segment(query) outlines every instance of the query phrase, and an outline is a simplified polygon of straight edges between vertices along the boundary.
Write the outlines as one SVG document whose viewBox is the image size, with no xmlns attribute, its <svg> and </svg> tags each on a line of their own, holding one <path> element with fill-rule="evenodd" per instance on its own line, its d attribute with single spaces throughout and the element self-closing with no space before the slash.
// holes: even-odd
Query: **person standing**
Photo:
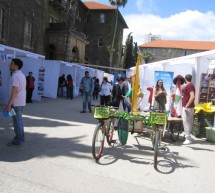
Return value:
<svg viewBox="0 0 215 193">
<path fill-rule="evenodd" d="M 66 74 L 61 74 L 63 75 L 59 77 L 58 82 L 58 96 L 63 97 L 63 87 L 64 87 L 66 82 L 65 75 Z"/>
<path fill-rule="evenodd" d="M 86 110 L 88 104 L 88 109 L 90 113 L 92 112 L 91 105 L 91 101 L 92 95 L 94 88 L 94 84 L 93 80 L 90 76 L 88 71 L 85 71 L 85 75 L 82 79 L 80 85 L 80 89 L 82 92 L 82 96 L 83 108 L 81 112 L 79 113 L 86 113 Z"/>
<path fill-rule="evenodd" d="M 93 100 L 97 99 L 96 100 L 98 99 L 99 89 L 100 89 L 99 80 L 98 78 L 95 78 L 94 83 L 94 87 L 93 96 Z"/>
<path fill-rule="evenodd" d="M 26 104 L 26 79 L 25 75 L 21 72 L 21 68 L 23 67 L 23 62 L 19 59 L 12 59 L 10 66 L 10 69 L 12 73 L 9 84 L 10 97 L 7 105 L 6 106 L 5 110 L 7 113 L 13 108 L 15 112 L 15 114 L 12 118 L 14 127 L 15 136 L 13 140 L 7 144 L 9 145 L 7 146 L 19 146 L 23 144 L 25 139 L 24 134 L 24 128 L 23 124 L 22 113 L 23 109 Z"/>
<path fill-rule="evenodd" d="M 119 107 L 120 106 L 120 102 L 123 100 L 122 93 L 122 87 L 124 80 L 124 78 L 122 77 L 118 77 L 117 80 L 118 82 L 114 84 L 112 92 L 112 100 L 111 105 L 115 107 Z"/>
<path fill-rule="evenodd" d="M 126 80 L 123 82 L 122 89 L 122 95 L 124 96 L 129 92 L 127 91 L 131 90 L 132 86 L 132 80 L 131 82 L 132 78 L 131 76 L 126 76 Z M 128 102 L 124 99 L 123 100 L 123 108 L 125 112 L 127 108 L 128 112 L 129 112 L 130 106 Z"/>
<path fill-rule="evenodd" d="M 192 138 L 191 138 L 193 122 L 194 111 L 195 89 L 195 88 L 193 84 L 191 83 L 192 77 L 190 74 L 187 74 L 185 77 L 185 83 L 186 85 L 183 91 L 182 106 L 182 117 L 185 134 L 185 141 L 182 143 L 185 145 L 191 144 L 192 142 Z"/>
<path fill-rule="evenodd" d="M 99 92 L 100 98 L 100 105 L 103 105 L 108 106 L 110 104 L 111 94 L 112 86 L 108 81 L 107 77 L 105 77 L 104 76 L 103 81 L 101 85 L 101 91 Z"/>
<path fill-rule="evenodd" d="M 163 82 L 160 78 L 157 82 L 155 87 L 153 91 L 154 98 L 155 100 L 154 99 L 153 109 L 163 111 L 161 112 L 165 112 L 166 110 L 165 105 L 167 101 L 166 96 L 167 94 L 165 89 L 163 85 Z"/>
<path fill-rule="evenodd" d="M 70 99 L 68 98 L 73 99 L 73 79 L 71 74 L 70 74 L 68 75 L 67 76 L 66 85 L 67 95 L 67 99 Z"/>
<path fill-rule="evenodd" d="M 35 77 L 34 79 L 33 74 L 32 72 L 29 72 L 29 74 L 26 78 L 26 85 L 27 83 L 26 87 L 26 91 L 27 93 L 26 98 L 26 102 L 28 103 L 32 103 L 32 96 L 34 88 Z"/>
</svg>

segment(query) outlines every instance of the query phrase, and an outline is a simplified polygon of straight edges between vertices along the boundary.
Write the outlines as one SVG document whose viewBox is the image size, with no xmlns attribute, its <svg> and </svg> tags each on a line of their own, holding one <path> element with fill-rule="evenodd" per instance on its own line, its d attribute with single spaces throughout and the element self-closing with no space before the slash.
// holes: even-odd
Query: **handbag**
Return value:
<svg viewBox="0 0 215 193">
<path fill-rule="evenodd" d="M 83 88 L 81 86 L 79 89 L 80 94 L 81 93 L 83 92 Z"/>
</svg>

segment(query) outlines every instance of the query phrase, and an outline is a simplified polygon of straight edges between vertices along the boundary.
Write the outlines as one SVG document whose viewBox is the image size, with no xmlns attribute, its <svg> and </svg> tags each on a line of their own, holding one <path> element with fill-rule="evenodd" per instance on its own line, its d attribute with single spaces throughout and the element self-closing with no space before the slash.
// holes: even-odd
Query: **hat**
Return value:
<svg viewBox="0 0 215 193">
<path fill-rule="evenodd" d="M 185 78 L 183 77 L 184 76 L 178 75 L 173 79 L 173 83 L 176 85 L 178 80 L 180 80 L 181 85 L 185 83 Z"/>
</svg>

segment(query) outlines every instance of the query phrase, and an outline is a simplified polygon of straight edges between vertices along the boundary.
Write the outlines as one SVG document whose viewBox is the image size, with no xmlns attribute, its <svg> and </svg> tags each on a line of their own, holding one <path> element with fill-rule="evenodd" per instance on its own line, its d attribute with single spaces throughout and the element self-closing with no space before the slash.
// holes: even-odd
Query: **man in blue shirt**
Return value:
<svg viewBox="0 0 215 193">
<path fill-rule="evenodd" d="M 88 104 L 88 108 L 90 113 L 92 112 L 91 107 L 91 99 L 94 88 L 94 84 L 93 79 L 89 76 L 89 72 L 87 71 L 85 71 L 85 76 L 82 78 L 80 86 L 80 90 L 82 91 L 83 107 L 83 110 L 79 113 L 86 113 L 86 110 Z"/>
</svg>

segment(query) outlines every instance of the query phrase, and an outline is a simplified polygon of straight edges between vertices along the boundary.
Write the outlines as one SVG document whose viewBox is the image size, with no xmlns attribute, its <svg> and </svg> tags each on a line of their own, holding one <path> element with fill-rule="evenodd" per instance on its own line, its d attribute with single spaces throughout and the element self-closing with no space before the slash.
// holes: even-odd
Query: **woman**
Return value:
<svg viewBox="0 0 215 193">
<path fill-rule="evenodd" d="M 163 111 L 161 112 L 165 112 L 166 110 L 165 106 L 166 102 L 166 96 L 167 94 L 164 87 L 163 86 L 163 82 L 160 78 L 157 82 L 155 87 L 153 91 L 154 99 L 155 99 L 154 102 L 153 109 Z"/>
<path fill-rule="evenodd" d="M 103 80 L 101 87 L 101 89 L 99 93 L 100 97 L 101 97 L 100 100 L 101 98 L 100 102 L 100 105 L 103 105 L 108 106 L 110 102 L 111 96 L 111 90 L 112 86 L 108 81 L 107 77 L 104 77 Z"/>
<path fill-rule="evenodd" d="M 68 98 L 73 99 L 73 79 L 70 73 L 67 77 L 66 83 L 67 95 L 67 99 L 70 99 Z"/>
</svg>

